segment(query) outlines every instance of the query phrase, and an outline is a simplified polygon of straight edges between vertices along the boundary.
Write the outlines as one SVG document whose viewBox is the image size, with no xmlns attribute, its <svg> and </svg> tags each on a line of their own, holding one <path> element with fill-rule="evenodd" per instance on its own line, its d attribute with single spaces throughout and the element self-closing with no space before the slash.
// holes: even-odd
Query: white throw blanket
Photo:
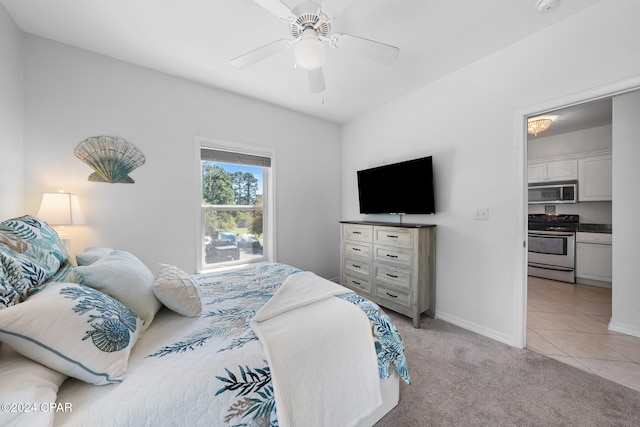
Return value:
<svg viewBox="0 0 640 427">
<path fill-rule="evenodd" d="M 370 323 L 366 315 L 359 307 L 333 296 L 350 292 L 345 288 L 309 272 L 301 272 L 290 276 L 276 293 L 258 312 L 251 322 L 251 326 L 263 345 L 271 371 L 279 426 L 283 427 L 314 426 L 353 426 L 373 412 L 382 402 L 377 362 Z"/>
</svg>

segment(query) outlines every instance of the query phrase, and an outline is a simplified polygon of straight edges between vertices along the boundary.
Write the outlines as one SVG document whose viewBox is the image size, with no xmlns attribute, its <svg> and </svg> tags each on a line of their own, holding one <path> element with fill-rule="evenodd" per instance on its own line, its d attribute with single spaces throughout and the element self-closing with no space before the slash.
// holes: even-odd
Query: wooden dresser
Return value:
<svg viewBox="0 0 640 427">
<path fill-rule="evenodd" d="M 341 221 L 341 284 L 351 289 L 358 294 L 382 306 L 411 317 L 415 328 L 420 328 L 420 314 L 426 311 L 432 318 L 435 314 L 435 240 L 436 226 L 421 224 L 397 224 L 357 221 Z"/>
</svg>

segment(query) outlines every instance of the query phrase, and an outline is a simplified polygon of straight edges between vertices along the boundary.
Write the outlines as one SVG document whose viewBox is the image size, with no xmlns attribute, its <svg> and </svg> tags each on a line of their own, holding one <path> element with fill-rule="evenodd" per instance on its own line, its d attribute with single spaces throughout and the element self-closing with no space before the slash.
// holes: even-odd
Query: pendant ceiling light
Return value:
<svg viewBox="0 0 640 427">
<path fill-rule="evenodd" d="M 528 134 L 533 134 L 535 137 L 539 133 L 546 131 L 551 126 L 552 120 L 551 118 L 532 118 L 528 120 Z"/>
</svg>

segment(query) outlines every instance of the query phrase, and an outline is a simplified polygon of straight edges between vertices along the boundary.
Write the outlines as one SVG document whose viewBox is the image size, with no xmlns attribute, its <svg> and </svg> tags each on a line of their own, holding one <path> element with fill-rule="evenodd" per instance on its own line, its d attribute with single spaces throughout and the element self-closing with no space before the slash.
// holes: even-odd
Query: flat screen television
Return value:
<svg viewBox="0 0 640 427">
<path fill-rule="evenodd" d="M 435 201 L 432 156 L 381 166 L 364 170 L 357 171 L 360 213 L 365 214 L 435 214 Z"/>
</svg>

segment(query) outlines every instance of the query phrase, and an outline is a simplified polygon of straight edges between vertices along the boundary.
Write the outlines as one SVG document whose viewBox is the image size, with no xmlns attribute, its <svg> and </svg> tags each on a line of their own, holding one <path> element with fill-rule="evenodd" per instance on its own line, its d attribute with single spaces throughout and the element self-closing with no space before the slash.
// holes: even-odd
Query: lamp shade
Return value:
<svg viewBox="0 0 640 427">
<path fill-rule="evenodd" d="M 78 196 L 74 194 L 61 192 L 57 193 L 43 193 L 41 202 L 37 217 L 53 226 L 58 225 L 80 225 L 85 224 L 85 220 L 80 209 Z"/>
</svg>

